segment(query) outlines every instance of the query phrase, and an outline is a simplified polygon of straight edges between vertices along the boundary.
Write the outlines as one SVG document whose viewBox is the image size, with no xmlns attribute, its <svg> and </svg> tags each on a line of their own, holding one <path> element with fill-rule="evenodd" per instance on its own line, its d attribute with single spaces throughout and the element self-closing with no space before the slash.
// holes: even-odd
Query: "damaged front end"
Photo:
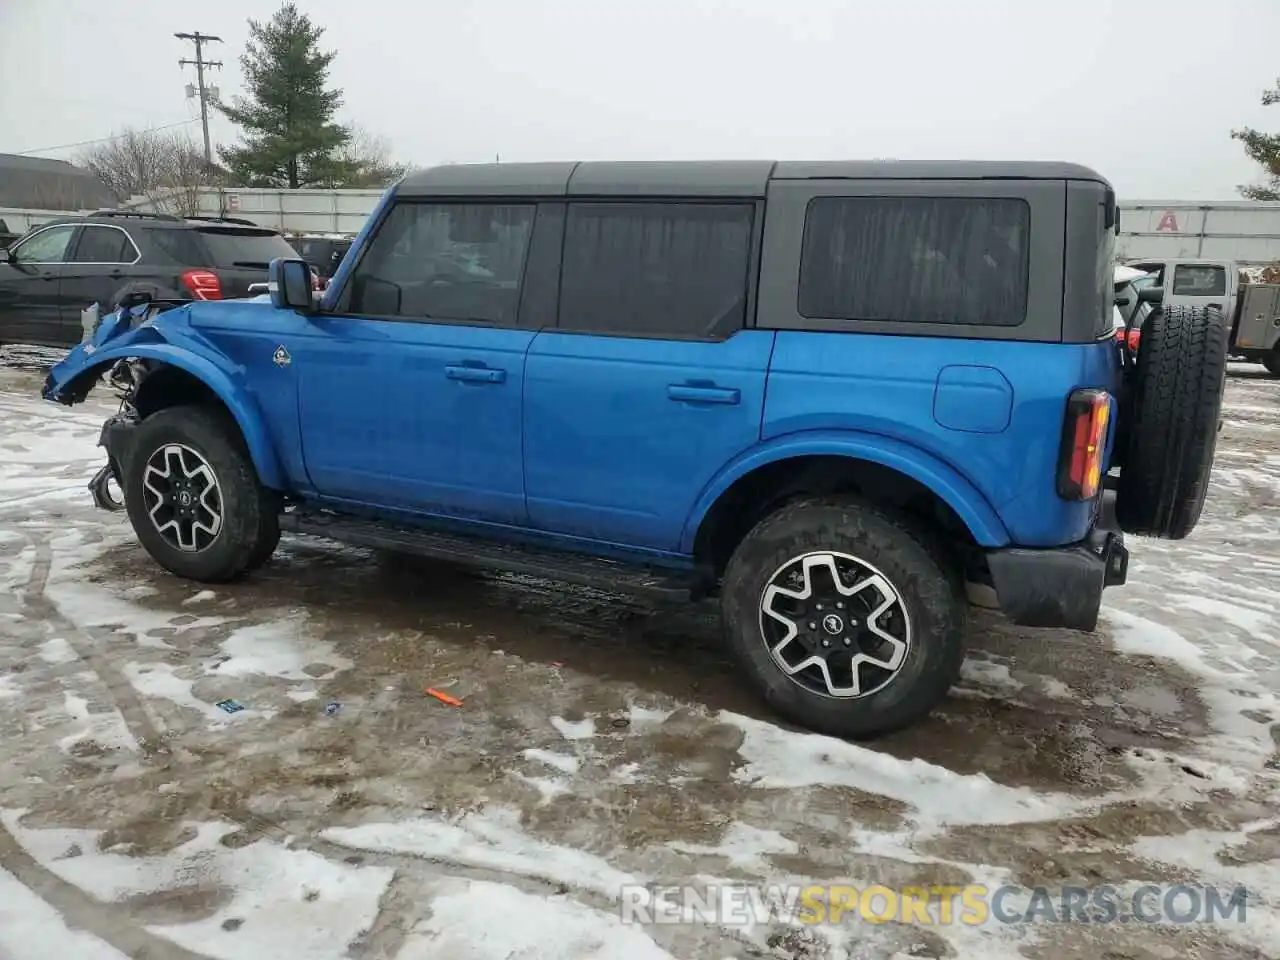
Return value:
<svg viewBox="0 0 1280 960">
<path fill-rule="evenodd" d="M 120 397 L 120 410 L 104 422 L 98 444 L 107 452 L 107 462 L 87 484 L 96 507 L 115 513 L 124 509 L 122 464 L 126 462 L 131 431 L 137 426 L 138 418 L 133 402 L 138 387 L 148 371 L 147 361 L 127 355 L 130 346 L 154 344 L 165 340 L 150 324 L 161 313 L 179 304 L 175 302 L 143 299 L 122 305 L 119 309 L 86 325 L 84 340 L 49 370 L 42 389 L 42 398 L 67 406 L 81 403 L 102 380 L 105 372 L 107 381 Z"/>
</svg>

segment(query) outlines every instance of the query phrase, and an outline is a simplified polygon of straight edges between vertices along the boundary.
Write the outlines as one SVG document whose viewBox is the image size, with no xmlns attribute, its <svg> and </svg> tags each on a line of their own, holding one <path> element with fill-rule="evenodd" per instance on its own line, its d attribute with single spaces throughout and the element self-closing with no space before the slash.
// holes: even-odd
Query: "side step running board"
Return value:
<svg viewBox="0 0 1280 960">
<path fill-rule="evenodd" d="M 413 554 L 497 572 L 510 572 L 594 587 L 599 589 L 678 602 L 688 601 L 694 594 L 695 579 L 692 574 L 683 576 L 678 572 L 659 571 L 593 557 L 555 551 L 525 548 L 380 521 L 313 512 L 291 510 L 280 515 L 280 524 L 282 531 L 324 538 L 353 545 Z"/>
</svg>

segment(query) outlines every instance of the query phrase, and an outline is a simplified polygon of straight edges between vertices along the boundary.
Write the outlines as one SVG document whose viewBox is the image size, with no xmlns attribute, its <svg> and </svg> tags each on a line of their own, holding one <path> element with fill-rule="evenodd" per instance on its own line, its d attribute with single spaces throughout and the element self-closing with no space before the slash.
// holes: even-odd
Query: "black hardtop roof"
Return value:
<svg viewBox="0 0 1280 960">
<path fill-rule="evenodd" d="M 807 161 L 723 160 L 715 161 L 609 161 L 454 164 L 439 166 L 411 173 L 402 180 L 397 191 L 404 196 L 484 195 L 489 196 L 707 196 L 764 197 L 770 180 L 843 179 L 978 180 L 986 179 L 1087 180 L 1110 185 L 1099 173 L 1082 165 L 1051 161 Z"/>
</svg>

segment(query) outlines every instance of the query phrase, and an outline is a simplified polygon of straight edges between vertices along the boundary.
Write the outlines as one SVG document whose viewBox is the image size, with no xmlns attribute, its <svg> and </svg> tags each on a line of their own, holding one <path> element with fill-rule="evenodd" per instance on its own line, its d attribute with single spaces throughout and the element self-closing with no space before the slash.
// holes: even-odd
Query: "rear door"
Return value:
<svg viewBox="0 0 1280 960">
<path fill-rule="evenodd" d="M 122 228 L 110 225 L 85 224 L 71 248 L 59 287 L 61 337 L 68 344 L 79 343 L 84 332 L 80 320 L 80 312 L 96 302 L 103 313 L 110 309 L 117 293 L 136 276 L 141 255 L 129 234 Z"/>
<path fill-rule="evenodd" d="M 204 265 L 210 267 L 219 279 L 222 299 L 228 299 L 248 297 L 250 284 L 266 282 L 269 263 L 278 257 L 295 258 L 299 255 L 280 234 L 264 228 L 219 226 L 210 225 L 196 228 L 194 233 L 205 250 Z"/>
<path fill-rule="evenodd" d="M 11 247 L 13 263 L 0 263 L 0 341 L 55 346 L 64 343 L 59 296 L 59 285 L 65 266 L 65 258 L 79 228 L 77 224 L 63 224 L 43 228 L 32 233 Z"/>
<path fill-rule="evenodd" d="M 774 333 L 746 328 L 752 301 L 750 280 L 760 208 L 751 201 L 646 200 L 573 202 L 568 204 L 557 328 L 540 332 L 531 346 L 526 367 L 524 414 L 525 479 L 530 523 L 552 533 L 674 553 L 697 496 L 721 468 L 759 439 L 766 374 Z"/>
</svg>

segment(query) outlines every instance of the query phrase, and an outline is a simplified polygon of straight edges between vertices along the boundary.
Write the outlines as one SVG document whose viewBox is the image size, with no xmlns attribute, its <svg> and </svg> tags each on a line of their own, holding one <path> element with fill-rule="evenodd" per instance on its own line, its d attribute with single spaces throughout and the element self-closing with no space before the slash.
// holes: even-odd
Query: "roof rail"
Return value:
<svg viewBox="0 0 1280 960">
<path fill-rule="evenodd" d="M 89 216 L 98 217 L 117 217 L 158 220 L 180 222 L 181 218 L 168 214 L 105 208 L 94 212 Z"/>
<path fill-rule="evenodd" d="M 253 221 L 241 218 L 237 218 L 221 216 L 193 216 L 195 215 L 184 218 L 190 221 L 224 223 L 256 227 L 260 227 L 261 225 Z"/>
</svg>

